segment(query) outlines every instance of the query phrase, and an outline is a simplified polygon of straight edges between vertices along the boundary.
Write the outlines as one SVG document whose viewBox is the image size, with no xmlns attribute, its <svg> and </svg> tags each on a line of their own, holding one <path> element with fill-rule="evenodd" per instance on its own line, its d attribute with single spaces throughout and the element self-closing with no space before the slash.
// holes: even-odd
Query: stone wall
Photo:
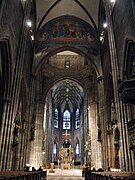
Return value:
<svg viewBox="0 0 135 180">
<path fill-rule="evenodd" d="M 11 53 L 12 61 L 13 59 L 12 65 L 15 65 L 15 61 L 17 54 L 17 50 L 20 37 L 21 27 L 22 29 L 23 14 L 23 10 L 22 5 L 20 1 L 14 1 L 10 0 L 7 2 L 5 2 L 3 9 L 2 13 L 1 11 L 0 28 L 0 39 L 1 39 L 5 38 L 9 40 L 10 45 L 11 49 Z"/>
<path fill-rule="evenodd" d="M 124 54 L 126 42 L 128 40 L 135 40 L 134 32 L 135 26 L 135 21 L 133 9 L 131 1 L 127 0 L 124 0 L 124 2 L 122 1 L 118 1 L 116 2 L 116 6 L 114 7 L 113 16 L 112 14 L 113 20 L 114 29 L 116 44 L 118 58 L 119 68 L 122 76 L 123 72 L 123 63 L 125 56 L 124 58 L 125 52 Z"/>
<path fill-rule="evenodd" d="M 32 45 L 30 41 L 29 30 L 26 24 L 26 16 L 29 19 L 31 6 L 26 1 L 27 9 L 23 8 L 21 1 L 15 1 L 9 0 L 7 1 L 2 1 L 0 9 L 0 41 L 7 42 L 7 46 L 9 54 L 7 54 L 8 61 L 7 66 L 4 70 L 6 70 L 9 78 L 11 79 L 10 84 L 5 78 L 5 85 L 7 82 L 7 87 L 9 94 L 4 94 L 6 99 L 8 95 L 9 100 L 8 103 L 2 104 L 4 111 L 2 112 L 1 129 L 1 137 L 0 141 L 1 149 L 0 148 L 1 154 L 1 160 L 0 169 L 4 170 L 9 169 L 23 169 L 24 165 L 26 162 L 26 153 L 27 149 L 26 149 L 29 137 L 27 137 L 28 133 L 24 133 L 20 130 L 19 134 L 19 138 L 23 143 L 13 148 L 13 129 L 15 125 L 14 119 L 17 113 L 18 108 L 20 103 L 26 104 L 26 111 L 22 110 L 23 115 L 21 116 L 25 119 L 22 120 L 26 122 L 28 128 L 30 118 L 28 118 L 30 100 L 29 96 L 29 92 L 30 74 L 32 62 Z M 13 157 L 13 153 L 17 152 L 15 157 Z M 24 80 L 22 84 L 22 76 Z M 22 150 L 19 150 L 20 146 Z M 24 94 L 26 95 L 24 99 Z"/>
</svg>

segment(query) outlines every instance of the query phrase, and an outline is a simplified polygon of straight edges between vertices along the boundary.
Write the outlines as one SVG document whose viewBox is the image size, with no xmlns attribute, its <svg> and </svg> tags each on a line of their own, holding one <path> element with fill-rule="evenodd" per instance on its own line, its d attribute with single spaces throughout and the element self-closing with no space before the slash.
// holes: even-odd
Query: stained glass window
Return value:
<svg viewBox="0 0 135 180">
<path fill-rule="evenodd" d="M 57 156 L 57 145 L 55 141 L 54 146 L 53 152 L 55 156 L 56 154 Z"/>
<path fill-rule="evenodd" d="M 80 151 L 79 141 L 78 143 L 77 141 L 76 148 L 76 155 L 79 155 Z"/>
<path fill-rule="evenodd" d="M 79 109 L 76 110 L 75 119 L 75 129 L 79 128 L 80 126 L 80 118 Z"/>
<path fill-rule="evenodd" d="M 58 128 L 58 111 L 59 110 L 55 109 L 54 116 L 54 127 L 57 128 Z"/>
<path fill-rule="evenodd" d="M 70 129 L 70 125 L 71 127 L 70 122 L 71 124 L 70 119 L 70 112 L 67 110 L 66 110 L 63 115 L 63 129 Z"/>
</svg>

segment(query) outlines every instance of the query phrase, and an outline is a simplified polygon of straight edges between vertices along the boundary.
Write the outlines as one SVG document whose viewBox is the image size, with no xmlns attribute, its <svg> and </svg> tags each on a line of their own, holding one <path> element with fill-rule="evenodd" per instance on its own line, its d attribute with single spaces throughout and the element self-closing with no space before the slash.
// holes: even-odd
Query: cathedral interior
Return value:
<svg viewBox="0 0 135 180">
<path fill-rule="evenodd" d="M 0 170 L 22 170 L 26 164 L 36 167 L 42 166 L 46 168 L 52 163 L 67 168 L 73 165 L 79 166 L 85 163 L 90 163 L 92 167 L 106 169 L 109 167 L 113 169 L 119 169 L 122 171 L 135 171 L 135 1 L 131 0 L 1 0 L 0 3 Z"/>
</svg>

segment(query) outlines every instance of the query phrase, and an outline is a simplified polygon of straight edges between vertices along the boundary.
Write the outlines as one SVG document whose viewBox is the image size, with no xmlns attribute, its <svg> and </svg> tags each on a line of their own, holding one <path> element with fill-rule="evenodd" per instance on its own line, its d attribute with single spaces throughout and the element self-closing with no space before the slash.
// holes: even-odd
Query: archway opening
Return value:
<svg viewBox="0 0 135 180">
<path fill-rule="evenodd" d="M 86 108 L 87 104 L 87 100 L 85 96 L 86 96 L 84 89 L 76 82 L 70 79 L 64 79 L 55 84 L 48 92 L 47 96 L 46 97 L 46 107 L 49 105 L 50 108 L 45 112 L 44 117 L 49 117 L 44 119 L 44 123 L 46 124 L 46 127 L 44 130 L 44 136 L 49 136 L 48 149 L 50 149 L 48 154 L 46 153 L 47 158 L 45 159 L 51 159 L 56 165 L 59 163 L 61 164 L 63 169 L 69 167 L 67 168 L 72 168 L 73 164 L 81 164 L 85 157 L 85 139 L 87 131 L 87 109 L 84 109 L 84 103 Z M 55 146 L 55 153 L 50 150 L 54 148 L 54 144 Z M 51 142 L 56 142 L 52 144 L 50 142 L 50 138 L 52 140 Z M 44 151 L 45 150 L 45 146 L 43 146 Z"/>
</svg>

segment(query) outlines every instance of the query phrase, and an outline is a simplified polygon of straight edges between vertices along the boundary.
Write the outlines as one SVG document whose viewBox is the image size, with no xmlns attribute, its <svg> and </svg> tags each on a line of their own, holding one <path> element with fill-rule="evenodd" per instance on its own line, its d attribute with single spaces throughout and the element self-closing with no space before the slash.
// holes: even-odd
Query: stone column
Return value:
<svg viewBox="0 0 135 180">
<path fill-rule="evenodd" d="M 102 161 L 101 167 L 104 169 L 106 169 L 107 165 L 107 160 L 106 162 L 108 154 L 107 153 L 108 149 L 107 148 L 107 139 L 106 128 L 107 130 L 106 125 L 106 119 L 104 111 L 104 106 L 105 108 L 104 102 L 105 104 L 104 95 L 104 89 L 103 80 L 103 76 L 99 76 L 97 80 L 98 80 L 98 91 L 99 101 L 97 113 L 98 118 L 97 121 L 97 125 L 99 129 L 100 127 L 101 131 L 101 136 L 100 134 L 101 138 L 100 136 L 99 141 L 101 148 L 101 153 L 102 151 L 101 160 L 102 158 L 101 163 Z"/>
<path fill-rule="evenodd" d="M 0 152 L 0 169 L 2 170 L 5 164 L 4 160 L 3 159 L 4 154 L 5 152 L 4 148 L 5 148 L 7 139 L 6 134 L 8 123 L 7 116 L 8 118 L 9 113 L 9 109 L 11 101 L 12 100 L 5 98 L 7 99 L 3 99 L 3 112 L 1 124 L 0 137 L 0 147 L 1 145 Z"/>
<path fill-rule="evenodd" d="M 107 25 L 107 30 L 109 42 L 110 54 L 111 66 L 112 72 L 112 76 L 114 92 L 114 98 L 116 110 L 117 117 L 118 121 L 118 125 L 120 128 L 120 134 L 124 133 L 123 132 L 122 125 L 122 120 L 121 111 L 122 111 L 120 106 L 120 102 L 118 92 L 118 85 L 120 76 L 119 71 L 117 55 L 116 48 L 116 44 L 114 35 L 113 24 L 111 14 L 111 5 L 109 1 L 107 0 L 103 0 L 105 10 Z M 120 150 L 121 163 L 121 167 L 123 167 L 122 162 L 123 164 L 122 158 L 124 158 L 123 151 L 124 150 L 122 150 L 125 145 L 123 141 L 123 139 L 121 139 Z M 127 164 L 123 165 L 126 166 L 126 165 Z"/>
<path fill-rule="evenodd" d="M 49 106 L 48 113 L 48 120 L 47 118 L 48 124 L 48 131 L 47 129 L 48 133 L 48 141 L 47 141 L 49 149 L 48 150 L 49 159 L 50 163 L 52 162 L 53 158 L 53 141 L 54 143 L 53 131 L 54 125 L 53 127 L 54 122 L 53 124 L 52 108 L 52 100 L 51 91 L 48 95 L 48 100 L 49 104 L 48 108 Z"/>
<path fill-rule="evenodd" d="M 87 159 L 87 153 L 86 149 L 87 150 L 86 146 L 86 142 L 88 138 L 88 119 L 87 115 L 88 117 L 87 112 L 88 114 L 87 110 L 88 106 L 87 105 L 87 97 L 85 94 L 83 101 L 81 105 L 81 109 L 80 107 L 81 111 L 80 123 L 81 135 L 81 159 L 82 163 L 86 163 Z"/>
<path fill-rule="evenodd" d="M 28 2 L 25 2 L 24 14 L 24 18 L 22 23 L 22 27 L 19 40 L 16 62 L 15 66 L 16 68 L 14 74 L 13 80 L 12 87 L 10 90 L 11 94 L 11 98 L 12 100 L 10 106 L 9 112 L 10 113 L 6 114 L 6 119 L 1 120 L 5 122 L 6 122 L 5 130 L 3 132 L 2 137 L 4 146 L 2 146 L 1 150 L 2 164 L 0 165 L 2 170 L 11 169 L 12 167 L 12 160 L 13 156 L 12 147 L 12 138 L 11 138 L 13 134 L 12 134 L 14 126 L 14 121 L 15 115 L 17 111 L 19 100 L 20 90 L 21 84 L 22 74 L 24 59 L 26 43 L 28 33 L 28 29 L 26 25 L 26 19 L 30 17 L 31 5 L 31 1 L 29 0 L 26 1 Z M 3 139 L 6 138 L 5 140 Z M 4 0 L 3 2 L 5 2 Z"/>
<path fill-rule="evenodd" d="M 35 99 L 35 95 L 36 83 L 36 76 L 33 74 L 31 74 L 30 89 L 30 95 L 29 99 L 30 97 L 29 108 L 27 117 L 27 121 L 26 126 L 27 128 L 25 140 L 25 147 L 26 149 L 23 162 L 23 168 L 25 164 L 25 163 L 29 163 L 29 159 L 31 152 L 32 141 L 34 140 L 35 136 L 35 115 L 36 111 L 35 102 L 34 103 Z M 31 131 L 33 130 L 33 135 Z"/>
<path fill-rule="evenodd" d="M 44 103 L 42 102 L 37 102 L 36 106 L 35 121 L 35 140 L 30 144 L 32 144 L 31 147 L 30 157 L 29 164 L 30 162 L 31 166 L 33 166 L 37 168 L 38 168 L 43 165 L 43 157 L 42 150 L 43 134 L 43 127 L 44 111 Z"/>
<path fill-rule="evenodd" d="M 48 94 L 46 98 L 45 108 L 44 113 L 44 119 L 43 132 L 44 130 L 43 135 L 43 141 L 44 139 L 43 144 L 44 142 L 43 147 L 43 149 L 45 153 L 44 156 L 44 165 L 46 166 L 50 166 L 51 161 L 52 163 L 53 157 L 53 143 L 54 139 L 53 134 L 52 128 L 53 130 L 53 124 L 52 120 L 53 122 L 52 109 L 51 94 Z"/>
<path fill-rule="evenodd" d="M 44 115 L 43 130 L 43 163 L 45 167 L 49 164 L 48 161 L 48 144 L 46 143 L 48 138 L 47 135 L 48 124 L 47 121 L 48 117 L 47 119 L 48 105 L 48 104 L 46 101 L 44 108 Z"/>
<path fill-rule="evenodd" d="M 101 157 L 101 145 L 98 141 L 98 136 L 97 119 L 97 103 L 93 102 L 89 102 L 88 107 L 88 114 L 89 130 L 89 142 L 88 140 L 90 148 L 88 151 L 88 156 L 91 156 L 91 166 L 97 168 L 101 167 L 102 166 L 101 163 L 102 160 L 101 159 L 102 155 Z"/>
</svg>

